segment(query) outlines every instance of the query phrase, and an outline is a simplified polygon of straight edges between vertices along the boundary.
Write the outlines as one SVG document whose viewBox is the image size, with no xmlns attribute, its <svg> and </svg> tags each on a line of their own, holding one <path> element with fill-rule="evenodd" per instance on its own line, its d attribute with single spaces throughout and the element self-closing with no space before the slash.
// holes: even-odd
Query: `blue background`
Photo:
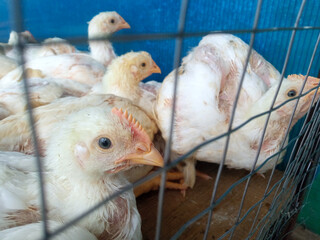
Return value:
<svg viewBox="0 0 320 240">
<path fill-rule="evenodd" d="M 64 38 L 73 37 L 87 37 L 87 22 L 95 15 L 103 11 L 116 11 L 131 25 L 131 29 L 124 29 L 117 33 L 123 35 L 146 33 L 173 33 L 177 31 L 180 6 L 180 0 L 70 0 L 45 1 L 41 0 L 22 0 L 24 26 L 26 30 L 31 31 L 37 40 L 55 36 Z M 253 0 L 190 0 L 187 15 L 185 30 L 189 32 L 247 29 L 252 28 L 257 2 Z M 143 50 L 150 52 L 156 62 L 162 70 L 162 74 L 153 75 L 149 78 L 161 81 L 173 69 L 174 47 L 174 38 L 164 40 L 155 40 L 114 43 L 115 52 L 119 55 L 132 50 L 136 51 Z M 293 27 L 297 15 L 301 4 L 302 0 L 264 0 L 262 6 L 258 28 Z M 281 31 L 257 33 L 254 45 L 255 49 L 277 68 L 281 73 L 292 31 Z M 297 31 L 290 58 L 285 75 L 296 73 L 306 74 L 312 53 L 320 30 L 309 30 Z M 320 0 L 307 0 L 299 25 L 306 26 L 320 27 Z M 0 41 L 6 42 L 13 24 L 10 4 L 11 0 L 0 0 Z M 200 41 L 201 37 L 184 38 L 183 45 L 183 56 Z M 319 47 L 309 75 L 317 76 L 320 68 L 320 52 Z M 249 43 L 250 33 L 235 34 Z M 300 131 L 297 125 L 291 132 L 291 136 L 296 135 Z M 77 46 L 83 50 L 88 48 L 86 42 Z"/>
<path fill-rule="evenodd" d="M 180 6 L 180 0 L 81 0 L 73 1 L 57 0 L 53 1 L 35 0 L 24 0 L 23 5 L 24 25 L 27 30 L 31 31 L 38 40 L 55 36 L 65 38 L 83 36 L 87 36 L 87 23 L 93 16 L 102 11 L 116 11 L 131 25 L 131 29 L 121 30 L 118 34 L 127 35 L 141 33 L 172 33 L 177 31 Z M 253 0 L 190 0 L 187 16 L 186 27 L 186 32 L 246 29 L 252 28 L 257 2 Z M 173 68 L 174 39 L 168 40 L 144 41 L 117 43 L 113 44 L 118 55 L 131 50 L 144 50 L 150 52 L 164 74 L 151 76 L 160 82 Z M 302 0 L 264 0 L 258 26 L 260 28 L 283 27 L 293 27 Z M 271 32 L 257 33 L 254 48 L 276 67 L 280 72 L 282 69 L 290 37 L 292 31 L 275 31 Z M 289 63 L 285 75 L 293 73 L 306 73 L 315 42 L 319 33 L 319 30 L 310 30 L 298 31 L 295 40 Z M 299 26 L 320 26 L 320 0 L 307 0 Z M 10 10 L 10 0 L 0 0 L 0 41 L 7 41 L 12 26 Z M 188 38 L 184 40 L 183 55 L 199 42 L 200 38 Z M 317 76 L 320 66 L 320 56 L 319 49 L 310 75 Z M 250 34 L 236 34 L 248 43 Z M 87 44 L 82 44 L 79 49 L 87 49 Z"/>
</svg>

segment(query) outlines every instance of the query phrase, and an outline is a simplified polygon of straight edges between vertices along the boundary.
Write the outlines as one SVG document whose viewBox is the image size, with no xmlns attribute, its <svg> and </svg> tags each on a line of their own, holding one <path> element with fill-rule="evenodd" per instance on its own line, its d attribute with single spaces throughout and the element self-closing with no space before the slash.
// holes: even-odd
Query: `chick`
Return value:
<svg viewBox="0 0 320 240">
<path fill-rule="evenodd" d="M 248 48 L 246 44 L 236 37 L 231 35 L 218 34 L 217 36 L 210 35 L 203 38 L 199 45 L 190 52 L 183 60 L 182 65 L 178 70 L 180 84 L 178 88 L 173 134 L 173 158 L 184 154 L 195 146 L 227 131 L 234 103 L 235 95 L 239 86 Z M 264 59 L 253 50 L 253 55 L 250 59 L 241 90 L 234 118 L 233 127 L 245 122 L 250 107 L 254 106 L 262 97 L 279 83 L 280 74 Z M 155 108 L 157 123 L 165 140 L 167 140 L 169 135 L 174 81 L 174 71 L 165 78 L 158 95 Z M 195 159 L 203 161 L 220 163 L 225 144 L 225 137 L 218 141 L 201 148 L 185 161 L 186 165 L 181 168 L 185 176 L 185 183 L 192 188 L 195 182 Z M 239 145 L 253 137 L 246 130 L 239 138 L 238 145 L 230 143 L 226 163 L 229 167 L 250 169 L 253 159 L 253 152 L 248 144 Z M 258 166 L 270 155 L 260 154 Z M 237 131 L 231 135 L 231 142 L 238 136 Z M 229 157 L 230 151 L 235 151 L 235 156 Z M 251 127 L 257 131 L 255 136 L 259 137 L 257 127 Z M 261 112 L 261 108 L 256 108 L 257 112 Z M 278 137 L 278 143 L 284 140 Z M 260 129 L 264 126 L 261 123 Z M 241 154 L 238 149 L 242 149 Z M 256 146 L 254 151 L 258 150 Z"/>
<path fill-rule="evenodd" d="M 123 177 L 122 172 L 137 164 L 147 164 L 157 166 L 163 166 L 163 160 L 160 154 L 154 147 L 149 137 L 138 122 L 134 122 L 116 108 L 104 107 L 91 107 L 72 114 L 54 128 L 55 134 L 51 136 L 48 146 L 46 158 L 43 159 L 45 170 L 44 175 L 47 200 L 47 213 L 50 220 L 62 223 L 73 219 L 89 208 L 128 185 L 128 181 Z M 38 177 L 34 172 L 26 172 L 6 165 L 6 160 L 1 161 L 1 190 L 2 194 L 0 229 L 5 229 L 35 223 L 41 220 L 40 215 Z M 100 239 L 142 239 L 141 230 L 141 221 L 136 206 L 134 195 L 132 191 L 128 191 L 113 199 L 80 221 L 75 225 L 87 230 Z M 26 219 L 26 215 L 30 217 Z"/>
<path fill-rule="evenodd" d="M 97 15 L 89 22 L 88 31 L 88 35 L 89 39 L 108 37 L 109 35 L 122 29 L 127 29 L 131 27 L 117 12 L 111 11 L 113 12 L 102 12 Z M 90 40 L 89 43 L 90 53 L 93 58 L 107 67 L 116 56 L 112 45 L 109 41 L 105 40 Z"/>
<path fill-rule="evenodd" d="M 129 99 L 136 105 L 140 107 L 145 110 L 149 117 L 153 118 L 153 104 L 155 100 L 155 95 L 151 93 L 147 90 L 141 87 L 140 82 L 144 79 L 149 76 L 153 73 L 161 73 L 160 69 L 151 57 L 149 53 L 143 51 L 139 52 L 130 52 L 118 57 L 109 65 L 105 75 L 103 76 L 102 84 L 98 84 L 93 87 L 92 93 L 99 93 L 112 94 Z"/>
</svg>

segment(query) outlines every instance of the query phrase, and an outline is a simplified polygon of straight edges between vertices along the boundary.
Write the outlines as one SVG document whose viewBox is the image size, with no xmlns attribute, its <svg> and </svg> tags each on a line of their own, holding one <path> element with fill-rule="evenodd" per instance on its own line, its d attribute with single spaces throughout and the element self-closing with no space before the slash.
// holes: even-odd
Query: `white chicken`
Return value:
<svg viewBox="0 0 320 240">
<path fill-rule="evenodd" d="M 109 41 L 105 40 L 89 40 L 91 39 L 107 37 L 111 34 L 122 29 L 130 28 L 130 26 L 117 12 L 111 11 L 113 12 L 102 12 L 97 15 L 89 22 L 88 31 L 89 43 L 90 53 L 93 58 L 106 66 L 108 66 L 111 62 L 116 56 L 112 45 Z"/>
<path fill-rule="evenodd" d="M 25 66 L 26 69 L 35 70 L 41 72 L 43 78 L 53 78 L 68 79 L 93 86 L 95 84 L 101 81 L 105 71 L 105 67 L 100 63 L 95 60 L 88 55 L 84 54 L 72 53 L 70 54 L 55 55 L 38 58 L 35 59 L 26 63 Z M 0 80 L 0 88 L 8 88 L 18 82 L 22 80 L 22 68 L 18 67 L 4 76 Z M 33 77 L 32 75 L 29 77 Z"/>
<path fill-rule="evenodd" d="M 38 222 L 36 223 L 27 224 L 27 228 L 25 225 L 11 228 L 0 231 L 0 238 L 3 240 L 9 240 L 14 239 L 18 240 L 22 239 L 27 240 L 41 239 L 42 235 L 43 227 L 43 222 Z M 96 236 L 92 234 L 87 230 L 81 227 L 77 226 L 72 226 L 61 233 L 54 239 L 63 240 L 77 239 L 78 240 L 97 240 Z M 63 224 L 60 222 L 49 220 L 47 222 L 49 226 L 49 230 L 52 231 L 57 228 L 62 226 Z"/>
<path fill-rule="evenodd" d="M 29 31 L 25 31 L 20 33 L 14 32 L 16 31 L 11 31 L 9 38 L 8 43 L 0 43 L 0 53 L 9 57 L 10 58 L 15 58 L 15 56 L 19 56 L 18 54 L 18 50 L 13 46 L 18 43 L 18 34 L 20 37 L 20 39 L 22 43 L 26 45 L 28 44 L 37 43 L 37 42 L 33 36 Z"/>
<path fill-rule="evenodd" d="M 129 184 L 121 172 L 136 164 L 147 164 L 157 166 L 163 166 L 163 160 L 160 154 L 154 147 L 150 139 L 139 123 L 134 121 L 117 108 L 103 107 L 99 106 L 84 109 L 69 116 L 54 128 L 55 133 L 50 138 L 46 157 L 43 161 L 45 169 L 44 174 L 47 203 L 46 211 L 50 220 L 60 223 L 68 222 L 89 208 L 118 191 L 124 186 Z M 38 178 L 36 172 L 23 170 L 20 165 L 16 168 L 9 163 L 10 159 L 1 159 L 1 210 L 0 229 L 4 230 L 12 227 L 29 228 L 29 224 L 34 224 L 41 220 L 39 200 Z M 100 239 L 142 239 L 141 232 L 141 221 L 136 206 L 134 195 L 132 191 L 128 191 L 113 199 L 77 223 L 76 226 L 86 229 Z M 9 233 L 2 231 L 0 236 L 10 238 Z M 33 164 L 28 155 L 25 160 Z M 21 235 L 17 239 L 25 239 L 25 235 Z M 16 234 L 12 230 L 11 234 Z"/>
<path fill-rule="evenodd" d="M 62 88 L 58 85 L 54 83 L 51 83 L 44 81 L 37 82 L 39 83 L 29 85 L 29 96 L 32 106 L 35 107 L 45 105 L 53 101 L 62 96 L 63 92 Z M 10 115 L 24 112 L 27 108 L 26 100 L 25 99 L 25 95 L 22 88 L 19 83 L 19 85 L 8 89 L 0 89 L 0 103 L 2 107 L 8 110 L 8 114 Z"/>
<path fill-rule="evenodd" d="M 199 45 L 190 52 L 188 56 L 183 59 L 182 65 L 179 69 L 179 82 L 174 123 L 172 148 L 173 156 L 182 155 L 197 145 L 227 131 L 236 93 L 244 66 L 249 47 L 243 41 L 236 37 L 228 34 L 214 34 L 203 38 Z M 233 126 L 237 126 L 256 114 L 263 112 L 269 108 L 281 74 L 257 53 L 253 51 L 248 65 L 236 110 Z M 232 133 L 225 164 L 229 167 L 251 169 L 257 149 L 258 140 L 261 136 L 265 118 L 261 117 L 253 121 L 245 127 Z M 157 117 L 157 123 L 166 141 L 168 139 L 172 106 L 174 79 L 174 71 L 165 79 L 159 92 L 155 109 Z M 185 162 L 186 164 L 183 168 L 186 184 L 191 187 L 195 184 L 195 159 L 203 161 L 220 163 L 225 145 L 225 137 L 198 150 Z M 281 125 L 284 130 L 280 130 L 276 127 L 278 115 L 274 112 L 271 117 L 268 129 L 257 165 L 258 166 L 268 157 L 278 150 L 277 148 L 284 139 L 280 133 L 284 133 L 288 123 L 287 117 L 283 116 Z M 280 103 L 288 99 L 285 91 L 294 88 L 298 93 L 302 85 L 302 80 L 289 78 L 285 80 L 278 98 Z M 297 118 L 306 112 L 306 106 L 310 105 L 309 97 L 305 97 L 301 102 L 296 114 Z M 318 82 L 314 80 L 309 80 L 306 89 L 310 89 Z M 264 172 L 272 166 L 272 160 L 259 171 Z M 278 132 L 273 139 L 271 135 L 274 130 Z M 282 109 L 289 108 L 293 103 L 285 105 Z M 257 107 L 258 103 L 266 105 Z M 286 113 L 290 116 L 289 109 Z"/>
<path fill-rule="evenodd" d="M 47 56 L 56 55 L 62 54 L 73 53 L 77 50 L 65 40 L 60 38 L 54 37 L 56 38 L 49 38 L 44 41 L 42 45 L 34 44 L 26 44 L 24 47 L 24 53 L 23 51 L 25 61 L 30 61 L 36 58 Z M 15 48 L 12 49 L 12 50 L 6 53 L 6 57 L 7 56 L 17 61 L 20 61 L 20 52 Z M 18 39 L 17 39 L 13 41 L 13 44 L 17 44 Z"/>
</svg>

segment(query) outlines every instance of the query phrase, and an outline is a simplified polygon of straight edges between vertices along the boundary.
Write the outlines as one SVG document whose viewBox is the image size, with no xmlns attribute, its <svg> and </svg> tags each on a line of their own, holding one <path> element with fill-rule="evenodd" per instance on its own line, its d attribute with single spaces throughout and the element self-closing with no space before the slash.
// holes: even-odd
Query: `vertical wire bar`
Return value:
<svg viewBox="0 0 320 240">
<path fill-rule="evenodd" d="M 318 112 L 317 117 L 315 113 L 313 117 L 316 121 L 314 121 L 311 128 L 310 129 L 308 141 L 306 141 L 304 145 L 305 147 L 304 151 L 301 157 L 299 156 L 300 159 L 302 159 L 301 162 L 301 168 L 297 167 L 293 170 L 291 175 L 296 175 L 298 170 L 301 169 L 305 169 L 306 165 L 312 163 L 312 161 L 308 161 L 308 159 L 312 157 L 311 155 L 312 155 L 311 149 L 318 145 L 320 143 L 314 141 L 318 137 L 313 135 L 317 134 L 317 130 L 319 130 L 319 124 L 318 120 L 319 120 L 320 115 Z M 303 172 L 299 171 L 301 172 L 297 175 L 299 177 L 295 179 L 300 179 L 302 176 L 303 178 L 307 177 L 307 172 Z M 296 193 L 292 192 L 291 195 L 295 194 Z M 296 184 L 294 183 L 290 184 L 292 185 Z M 287 188 L 290 189 L 290 188 L 291 187 Z"/>
<path fill-rule="evenodd" d="M 317 120 L 317 121 L 313 121 L 313 123 L 318 123 L 320 123 L 318 121 L 320 115 L 319 112 L 316 117 L 313 118 L 313 120 Z M 264 221 L 266 219 L 269 214 L 270 216 L 270 209 L 263 218 Z M 252 233 L 251 234 L 247 239 L 249 239 L 253 234 L 253 233 L 257 231 L 257 229 Z M 257 226 L 261 225 L 261 222 L 259 222 Z M 319 130 L 319 124 L 318 125 L 317 129 L 318 128 Z M 309 140 L 313 137 L 311 137 L 307 139 L 309 139 Z M 281 204 L 284 206 L 287 204 Z M 283 218 L 281 218 L 279 222 L 281 222 L 281 219 Z M 311 141 L 314 142 L 315 142 L 315 140 Z M 314 131 L 315 133 L 318 131 Z M 289 201 L 288 199 L 287 203 Z M 315 126 L 314 124 L 313 127 Z M 318 133 L 317 136 L 319 135 Z M 317 145 L 319 144 L 318 142 Z"/>
<path fill-rule="evenodd" d="M 315 174 L 314 174 L 312 179 L 311 182 L 313 183 L 315 181 L 316 175 L 316 171 L 315 169 Z M 308 191 L 307 195 L 305 199 L 307 199 L 304 201 L 308 201 L 310 195 L 310 191 Z M 320 164 L 319 163 L 320 158 L 319 160 L 318 158 L 316 165 Z M 319 147 L 319 143 L 318 141 L 316 149 Z M 318 126 L 318 130 L 319 132 L 319 128 Z M 318 115 L 319 117 L 319 114 Z"/>
<path fill-rule="evenodd" d="M 298 158 L 302 159 L 301 164 L 296 164 L 296 166 L 302 165 L 300 166 L 302 167 L 296 167 L 295 170 L 296 171 L 301 168 L 301 169 L 305 169 L 307 166 L 307 171 L 304 171 L 297 175 L 295 175 L 296 173 L 291 174 L 295 176 L 295 180 L 292 182 L 292 186 L 293 186 L 291 192 L 288 196 L 283 205 L 288 206 L 286 211 L 293 214 L 294 215 L 296 214 L 299 206 L 296 203 L 294 210 L 290 211 L 289 207 L 293 206 L 294 201 L 299 201 L 300 197 L 296 194 L 301 192 L 301 187 L 299 191 L 298 189 L 299 185 L 303 186 L 302 182 L 303 183 L 307 177 L 308 173 L 308 169 L 309 169 L 312 163 L 311 161 L 307 161 L 311 154 L 310 150 L 314 144 L 315 142 L 311 134 L 308 137 L 309 142 L 307 144 L 309 147 L 305 149 L 304 153 L 301 157 L 299 156 Z M 313 131 L 314 127 L 319 129 L 319 124 L 317 125 L 315 124 L 319 121 L 314 121 L 310 133 L 316 134 L 316 131 Z M 278 229 L 274 228 L 272 234 Z M 317 120 L 319 119 L 319 113 L 316 119 Z M 302 179 L 301 182 L 297 180 Z M 285 189 L 291 189 L 290 187 L 289 187 Z M 280 222 L 277 226 L 279 226 Z"/>
<path fill-rule="evenodd" d="M 38 146 L 36 127 L 35 129 L 32 107 L 30 99 L 28 84 L 27 78 L 24 67 L 24 45 L 19 34 L 21 32 L 24 30 L 22 6 L 22 0 L 11 0 L 11 14 L 13 15 L 14 23 L 14 28 L 18 35 L 18 41 L 17 48 L 20 56 L 19 63 L 22 67 L 22 71 L 23 85 L 25 93 L 25 98 L 27 106 L 29 119 L 32 135 L 32 139 L 34 147 L 38 173 L 40 189 L 40 197 L 41 215 L 43 223 L 43 238 L 48 239 L 50 235 L 48 229 L 47 223 L 46 206 L 45 192 L 44 188 L 43 169 L 42 163 L 40 159 L 39 144 Z"/>
<path fill-rule="evenodd" d="M 273 200 L 269 209 L 270 214 L 269 215 L 268 222 L 270 222 L 274 214 L 276 209 L 275 210 L 274 206 L 277 200 L 281 197 L 280 194 L 284 192 L 287 188 L 285 187 L 286 183 L 286 181 L 290 181 L 287 179 L 293 174 L 290 174 L 292 167 L 290 167 L 290 164 L 288 164 L 284 174 L 284 175 L 288 176 L 284 179 L 285 183 L 284 183 L 281 191 L 278 196 L 277 194 L 279 190 L 280 186 L 280 184 L 278 187 L 275 192 Z M 313 130 L 317 121 L 314 121 L 310 128 L 311 132 Z M 262 233 L 265 226 L 263 226 L 259 233 L 259 237 L 260 237 Z M 302 148 L 303 147 L 299 146 L 298 152 L 297 156 L 298 155 Z M 292 151 L 289 161 L 290 162 L 293 156 L 293 152 Z M 319 114 L 317 117 L 315 115 L 312 117 L 317 119 L 319 118 Z M 318 107 L 320 102 L 320 101 L 318 101 L 316 106 Z M 315 96 L 314 94 L 314 99 L 311 101 L 314 102 Z M 297 142 L 296 143 L 294 147 L 295 148 L 296 148 Z M 319 88 L 319 86 L 316 91 L 317 92 Z M 265 221 L 267 220 L 266 218 Z M 310 107 L 311 109 L 311 106 Z M 310 112 L 310 109 L 309 110 Z"/>
<path fill-rule="evenodd" d="M 175 75 L 173 93 L 173 98 L 171 118 L 170 125 L 170 131 L 168 140 L 166 144 L 164 158 L 165 166 L 168 162 L 171 154 L 172 139 L 173 135 L 174 119 L 176 103 L 176 98 L 178 83 L 178 68 L 180 63 L 182 48 L 183 39 L 182 34 L 184 33 L 185 27 L 186 17 L 188 6 L 188 0 L 181 0 L 180 13 L 178 27 L 178 33 L 179 35 L 176 40 L 175 44 L 174 63 Z M 162 216 L 162 212 L 164 196 L 165 186 L 167 171 L 163 171 L 161 177 L 161 183 L 159 193 L 158 202 L 157 217 L 156 228 L 156 232 L 155 239 L 158 240 L 160 239 L 161 230 Z"/>
<path fill-rule="evenodd" d="M 290 214 L 292 213 L 292 216 L 291 216 L 285 221 L 287 222 L 291 219 L 293 215 L 295 215 L 296 214 L 298 209 L 298 205 L 295 205 L 295 209 L 291 211 L 290 210 L 290 209 L 293 205 L 294 201 L 298 201 L 300 196 L 296 195 L 297 191 L 300 193 L 300 189 L 299 191 L 298 188 L 299 182 L 302 183 L 306 179 L 308 170 L 306 172 L 302 172 L 302 173 L 295 177 L 295 181 L 292 183 L 293 187 L 290 194 L 284 202 L 283 206 L 287 206 L 284 210 Z M 277 229 L 277 226 L 281 225 L 281 221 L 278 222 L 280 223 L 275 226 L 272 230 L 271 236 L 273 236 L 273 235 Z M 307 166 L 303 166 L 307 164 L 309 166 L 306 168 L 309 169 L 312 163 L 307 161 L 305 161 L 305 163 L 302 167 L 303 170 Z M 310 155 L 310 149 L 306 149 L 305 154 L 301 157 L 303 160 L 303 156 Z M 311 134 L 309 138 L 308 139 L 310 143 L 312 136 L 311 138 Z M 297 179 L 302 179 L 302 180 L 298 182 Z M 306 156 L 305 159 L 308 159 Z M 311 142 L 314 143 L 314 141 Z M 318 114 L 318 116 L 317 119 L 319 116 Z M 300 164 L 295 164 L 298 165 Z"/>
<path fill-rule="evenodd" d="M 309 74 L 311 69 L 315 56 L 319 43 L 320 38 L 320 34 L 319 33 L 317 41 L 315 45 L 314 49 L 306 75 L 307 77 Z M 271 180 L 275 170 L 275 168 L 277 161 L 275 161 L 271 174 L 269 178 L 266 189 L 264 193 L 264 198 L 266 194 L 271 183 Z M 261 203 L 258 208 L 255 218 L 250 230 L 249 235 L 251 233 L 256 222 L 256 221 L 261 209 L 262 203 Z M 285 138 L 281 146 L 280 151 L 282 150 L 285 142 Z M 305 125 L 306 121 L 305 121 L 300 131 L 300 133 L 301 133 Z M 309 109 L 309 111 L 310 111 L 312 104 L 313 106 L 313 100 L 312 102 Z M 293 114 L 290 120 L 290 124 L 291 126 L 292 119 Z M 294 112 L 295 111 L 297 106 L 298 102 L 296 103 Z M 305 80 L 303 88 L 306 82 Z M 286 135 L 287 137 L 287 132 Z M 300 93 L 301 95 L 301 92 Z M 298 100 L 299 102 L 299 99 Z"/>
<path fill-rule="evenodd" d="M 214 200 L 216 195 L 217 189 L 226 157 L 228 149 L 230 138 L 230 131 L 231 131 L 237 105 L 240 95 L 241 89 L 244 79 L 245 75 L 248 65 L 250 57 L 253 47 L 256 31 L 257 28 L 260 15 L 262 3 L 262 0 L 258 0 L 253 26 L 251 33 L 249 48 L 244 68 L 241 77 L 234 103 L 227 132 L 229 133 L 227 136 L 223 155 L 222 159 L 220 163 L 219 167 L 214 186 L 213 192 L 209 206 L 215 205 L 214 204 Z M 206 228 L 203 239 L 206 240 L 208 236 L 213 210 L 209 212 L 208 217 Z"/>
<path fill-rule="evenodd" d="M 255 167 L 257 160 L 259 156 L 263 139 L 266 131 L 273 107 L 279 92 L 281 86 L 288 62 L 292 48 L 293 42 L 295 35 L 296 31 L 293 31 L 291 37 L 289 44 L 288 50 L 286 56 L 284 66 L 282 70 L 282 71 L 278 88 L 272 102 L 267 118 L 263 131 L 262 136 L 260 140 L 259 147 L 256 158 L 254 162 L 253 167 Z M 248 186 L 251 179 L 251 175 L 247 181 L 247 182 L 244 193 L 242 198 L 237 220 L 238 222 L 240 216 Z M 297 27 L 304 8 L 305 4 L 306 1 L 304 0 L 301 5 L 296 20 L 294 27 Z M 267 189 L 269 184 L 271 181 L 274 171 L 275 170 L 273 170 L 266 188 Z M 287 135 L 288 134 L 288 130 L 287 129 L 286 134 Z M 275 163 L 273 168 L 274 169 L 276 164 Z M 285 139 L 282 145 L 283 146 Z"/>
<path fill-rule="evenodd" d="M 262 133 L 262 137 L 260 139 L 259 146 L 257 150 L 257 154 L 254 161 L 253 165 L 251 169 L 250 174 L 252 173 L 256 166 L 257 161 L 259 157 L 262 145 L 271 115 L 273 107 L 280 89 L 281 85 L 287 65 L 288 61 L 285 61 L 285 64 L 282 72 L 281 77 L 280 83 L 275 96 L 267 117 L 264 128 Z M 240 205 L 238 214 L 235 223 L 236 225 L 231 234 L 229 239 L 232 239 L 234 233 L 238 223 L 241 213 L 246 195 L 248 188 L 252 176 L 251 174 L 247 180 L 245 188 Z M 298 98 L 288 124 L 288 127 L 285 133 L 284 139 L 281 144 L 280 151 L 284 148 L 283 147 L 286 141 L 286 139 L 288 135 L 290 127 L 292 123 L 295 112 L 299 102 L 300 98 Z M 296 28 L 298 24 L 305 4 L 305 1 L 301 4 L 300 8 L 295 24 Z M 269 179 L 271 181 L 274 171 L 276 164 L 277 163 L 280 156 L 279 154 L 274 164 L 273 171 L 272 169 L 272 174 Z M 307 80 L 308 74 L 307 74 L 302 87 L 300 91 L 300 95 L 302 93 Z M 259 212 L 261 204 L 260 203 L 254 222 L 251 227 L 250 233 L 254 225 Z M 290 51 L 293 44 L 292 37 L 289 44 L 290 48 L 289 46 Z M 289 57 L 287 53 L 286 60 L 289 60 L 290 53 L 288 49 Z M 265 192 L 266 192 L 269 187 L 267 183 L 267 186 Z"/>
<path fill-rule="evenodd" d="M 294 167 L 293 160 L 292 164 L 288 164 L 286 169 L 285 172 L 286 178 L 284 179 L 284 183 L 282 188 L 283 190 L 277 195 L 278 192 L 280 188 L 280 184 L 278 187 L 274 196 L 273 201 L 270 208 L 271 210 L 271 212 L 276 201 L 280 196 L 281 192 L 285 191 L 289 176 L 293 175 Z M 312 125 L 308 125 L 311 133 L 315 127 L 315 125 L 317 122 L 318 121 L 313 121 Z M 300 156 L 301 151 L 305 151 L 305 149 L 302 150 L 302 146 L 300 145 L 298 150 L 297 156 Z M 318 119 L 319 117 L 319 113 L 317 117 L 315 112 L 312 117 L 314 118 L 312 119 Z M 314 102 L 316 94 L 319 89 L 319 86 L 318 89 L 317 89 L 313 99 L 312 102 Z M 270 218 L 273 216 L 275 209 L 274 210 L 274 211 L 270 213 Z M 290 162 L 293 156 L 293 152 L 292 151 L 289 162 Z M 318 108 L 320 101 L 318 101 L 316 105 L 316 108 Z M 306 137 L 308 136 L 304 135 L 303 139 L 304 141 Z M 310 107 L 309 112 L 310 110 L 312 105 L 311 103 Z M 296 143 L 294 148 L 296 148 L 297 142 Z M 311 140 L 310 138 L 309 140 Z M 295 164 L 297 164 L 296 162 Z"/>
</svg>

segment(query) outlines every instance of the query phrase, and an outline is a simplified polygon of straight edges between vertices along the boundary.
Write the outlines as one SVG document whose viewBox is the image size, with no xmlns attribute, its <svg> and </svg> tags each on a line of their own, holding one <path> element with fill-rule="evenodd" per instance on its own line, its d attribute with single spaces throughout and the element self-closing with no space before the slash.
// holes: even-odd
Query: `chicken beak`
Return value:
<svg viewBox="0 0 320 240">
<path fill-rule="evenodd" d="M 140 145 L 136 147 L 137 152 L 130 154 L 127 155 L 121 159 L 116 161 L 115 164 L 124 163 L 122 162 L 127 162 L 131 165 L 136 165 L 141 164 L 154 166 L 163 167 L 164 163 L 163 159 L 161 155 L 157 149 L 153 146 L 153 144 L 152 143 L 150 147 L 147 147 L 143 144 Z"/>
<path fill-rule="evenodd" d="M 161 70 L 157 64 L 152 60 L 152 66 L 150 70 L 151 75 L 153 73 L 159 73 L 160 75 L 161 71 Z"/>
<path fill-rule="evenodd" d="M 121 17 L 120 16 L 121 21 L 117 29 L 117 30 L 126 29 L 130 29 L 131 28 L 129 24 Z"/>
</svg>

